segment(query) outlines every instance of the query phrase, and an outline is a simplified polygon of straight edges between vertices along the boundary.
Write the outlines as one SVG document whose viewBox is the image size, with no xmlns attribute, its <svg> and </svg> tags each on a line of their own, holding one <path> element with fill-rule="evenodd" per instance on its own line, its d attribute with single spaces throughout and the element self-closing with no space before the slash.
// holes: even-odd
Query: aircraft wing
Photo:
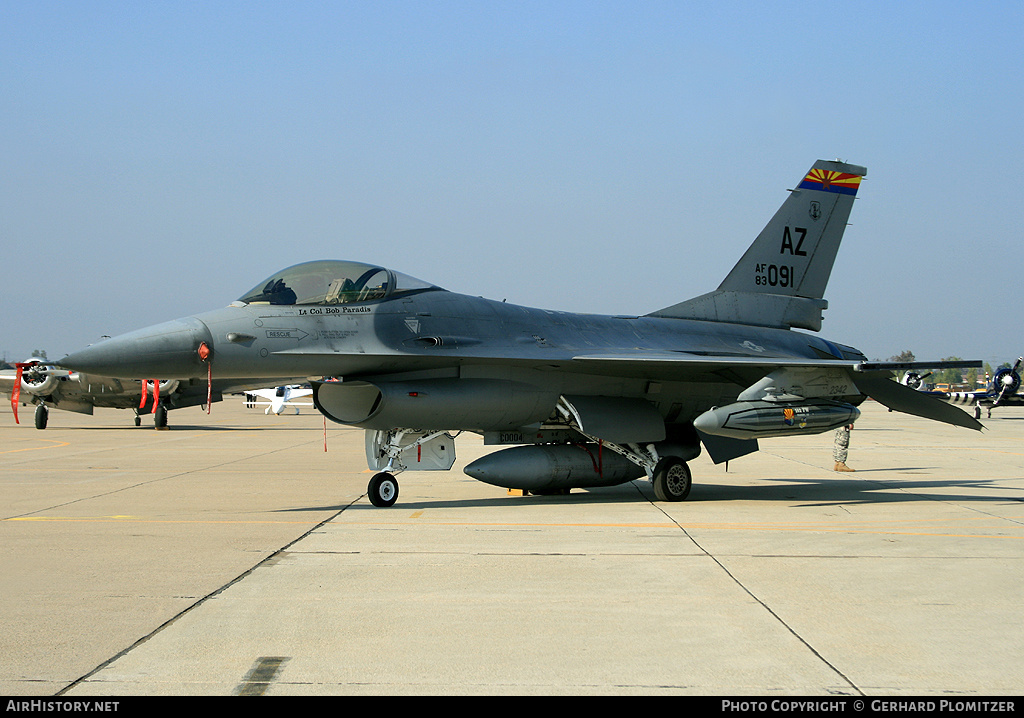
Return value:
<svg viewBox="0 0 1024 718">
<path fill-rule="evenodd" d="M 895 367 L 889 363 L 783 357 L 715 356 L 668 352 L 641 352 L 578 356 L 573 358 L 574 362 L 590 365 L 614 367 L 614 372 L 653 379 L 678 380 L 702 372 L 721 373 L 731 371 L 747 380 L 756 375 L 765 375 L 777 369 L 845 369 L 860 392 L 893 410 L 977 430 L 983 429 L 983 425 L 967 413 L 942 401 L 894 381 L 891 372 Z M 978 366 L 981 362 L 968 361 L 964 362 L 901 363 L 898 368 L 929 368 L 954 364 L 958 366 Z"/>
<path fill-rule="evenodd" d="M 804 367 L 811 368 L 837 368 L 854 369 L 860 362 L 853 360 L 834 360 L 786 357 L 711 355 L 668 351 L 662 352 L 637 351 L 632 353 L 602 354 L 573 356 L 573 362 L 624 369 L 657 368 L 662 371 L 732 367 L 753 368 Z"/>
<path fill-rule="evenodd" d="M 901 385 L 891 379 L 893 369 L 969 367 L 982 366 L 980 361 L 895 363 L 867 362 L 857 359 L 836 359 L 644 350 L 590 354 L 566 354 L 560 357 L 550 355 L 533 357 L 526 354 L 512 358 L 505 353 L 490 355 L 475 347 L 461 356 L 452 355 L 427 357 L 412 355 L 360 355 L 366 362 L 366 370 L 351 372 L 350 377 L 364 374 L 385 374 L 410 368 L 457 366 L 464 363 L 500 363 L 506 365 L 536 366 L 540 363 L 556 371 L 562 369 L 581 370 L 600 375 L 644 378 L 655 381 L 690 381 L 716 376 L 746 387 L 779 369 L 816 369 L 845 371 L 861 393 L 894 410 L 978 430 L 984 426 L 965 412 L 927 395 Z M 275 354 L 321 354 L 321 351 L 285 350 Z"/>
<path fill-rule="evenodd" d="M 635 352 L 579 355 L 574 356 L 569 364 L 573 370 L 607 376 L 642 378 L 652 381 L 728 381 L 744 387 L 748 387 L 774 371 L 786 368 L 811 370 L 816 369 L 852 372 L 858 362 L 851 360 L 783 357 L 699 354 L 669 351 L 653 352 L 639 350 Z"/>
<path fill-rule="evenodd" d="M 784 367 L 824 368 L 853 370 L 858 362 L 853 360 L 701 354 L 686 352 L 637 350 L 633 352 L 581 355 L 548 351 L 534 355 L 525 350 L 521 354 L 510 356 L 507 350 L 489 350 L 475 347 L 473 351 L 429 356 L 410 354 L 359 354 L 362 366 L 346 356 L 348 370 L 344 375 L 350 378 L 367 375 L 378 376 L 393 373 L 457 367 L 468 364 L 534 367 L 543 366 L 552 370 L 586 371 L 590 373 L 610 376 L 639 377 L 669 381 L 699 379 L 711 374 L 722 375 L 730 370 L 738 383 L 751 383 L 772 370 Z M 274 354 L 335 357 L 337 353 L 305 350 L 283 350 Z"/>
<path fill-rule="evenodd" d="M 16 380 L 16 372 L 13 370 L 0 370 L 0 393 L 9 395 L 12 393 Z"/>
<path fill-rule="evenodd" d="M 262 401 L 252 402 L 246 405 L 259 406 L 274 405 L 276 399 L 283 399 L 282 405 L 291 407 L 298 406 L 314 406 L 314 402 L 300 402 L 295 400 L 313 395 L 313 389 L 293 389 L 289 390 L 287 397 L 282 397 L 277 394 L 277 388 L 265 388 L 263 389 L 249 389 L 244 392 L 248 395 L 258 396 L 266 401 Z"/>
<path fill-rule="evenodd" d="M 278 397 L 276 388 L 267 388 L 263 389 L 246 389 L 245 393 L 259 396 L 263 398 L 272 400 Z M 288 401 L 312 395 L 313 389 L 294 389 L 289 391 L 288 396 Z"/>
<path fill-rule="evenodd" d="M 245 391 L 246 394 L 256 395 L 268 400 L 272 400 L 275 396 L 275 389 L 256 389 L 254 390 L 250 389 Z"/>
<path fill-rule="evenodd" d="M 872 362 L 849 359 L 821 359 L 780 356 L 732 355 L 668 351 L 647 351 L 640 350 L 633 352 L 573 356 L 573 362 L 605 362 L 622 366 L 656 364 L 684 368 L 690 366 L 798 367 L 845 368 L 860 372 L 905 369 L 943 368 L 974 368 L 982 366 L 980 361 L 970 360 L 923 362 Z"/>
</svg>

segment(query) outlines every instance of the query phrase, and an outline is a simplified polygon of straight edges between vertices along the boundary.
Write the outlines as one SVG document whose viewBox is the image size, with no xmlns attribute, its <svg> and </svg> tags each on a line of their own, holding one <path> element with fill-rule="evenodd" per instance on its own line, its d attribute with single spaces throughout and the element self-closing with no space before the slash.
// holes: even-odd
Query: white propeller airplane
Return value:
<svg viewBox="0 0 1024 718">
<path fill-rule="evenodd" d="M 280 416 L 287 407 L 294 408 L 296 415 L 300 413 L 300 406 L 314 406 L 313 402 L 299 402 L 295 399 L 313 395 L 313 390 L 299 385 L 285 385 L 272 388 L 246 391 L 246 406 L 250 408 L 266 405 L 265 414 L 273 413 Z M 268 400 L 266 401 L 257 401 L 256 396 Z"/>
</svg>

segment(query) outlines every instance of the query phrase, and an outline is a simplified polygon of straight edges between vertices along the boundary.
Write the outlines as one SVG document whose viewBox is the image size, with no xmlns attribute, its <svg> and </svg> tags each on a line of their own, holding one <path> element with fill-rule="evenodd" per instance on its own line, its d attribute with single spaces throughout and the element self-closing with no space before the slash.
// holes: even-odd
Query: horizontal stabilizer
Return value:
<svg viewBox="0 0 1024 718">
<path fill-rule="evenodd" d="M 981 423 L 965 412 L 936 398 L 894 381 L 887 372 L 854 373 L 854 381 L 861 392 L 893 410 L 962 427 L 978 430 L 985 428 Z"/>
</svg>

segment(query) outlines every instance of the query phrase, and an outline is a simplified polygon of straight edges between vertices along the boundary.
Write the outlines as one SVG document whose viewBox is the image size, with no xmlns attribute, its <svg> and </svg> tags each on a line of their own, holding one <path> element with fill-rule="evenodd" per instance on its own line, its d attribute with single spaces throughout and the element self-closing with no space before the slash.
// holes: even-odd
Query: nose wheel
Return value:
<svg viewBox="0 0 1024 718">
<path fill-rule="evenodd" d="M 161 403 L 156 408 L 154 415 L 154 426 L 158 429 L 166 429 L 168 424 L 168 411 L 166 406 Z"/>
<path fill-rule="evenodd" d="M 36 407 L 34 416 L 36 429 L 41 430 L 46 429 L 48 418 L 48 409 L 46 405 L 40 402 Z"/>
<path fill-rule="evenodd" d="M 385 472 L 381 472 L 373 476 L 368 485 L 368 496 L 371 504 L 377 507 L 390 507 L 396 502 L 399 491 L 399 486 L 397 480 L 392 474 Z"/>
</svg>

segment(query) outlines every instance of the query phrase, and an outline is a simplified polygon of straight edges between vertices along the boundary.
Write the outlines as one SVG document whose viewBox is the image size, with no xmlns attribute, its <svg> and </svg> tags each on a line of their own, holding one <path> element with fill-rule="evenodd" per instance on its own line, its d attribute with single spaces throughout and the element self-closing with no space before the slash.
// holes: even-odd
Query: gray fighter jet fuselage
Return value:
<svg viewBox="0 0 1024 718">
<path fill-rule="evenodd" d="M 541 408 L 526 410 L 523 417 L 500 423 L 478 414 L 471 430 L 509 429 L 546 418 L 559 395 L 588 388 L 642 398 L 652 390 L 646 384 L 654 379 L 662 384 L 653 389 L 660 403 L 702 401 L 693 394 L 728 398 L 736 379 L 749 384 L 764 375 L 760 368 L 777 360 L 787 365 L 802 357 L 816 366 L 824 359 L 866 361 L 859 351 L 810 335 L 785 330 L 692 320 L 592 315 L 534 309 L 433 288 L 370 304 L 330 306 L 278 306 L 242 303 L 117 337 L 120 353 L 108 339 L 62 361 L 61 366 L 90 364 L 94 373 L 119 371 L 128 376 L 150 373 L 182 379 L 205 377 L 206 367 L 197 350 L 201 342 L 212 348 L 211 361 L 215 377 L 249 378 L 283 376 L 336 377 L 408 382 L 411 371 L 423 380 L 470 379 L 520 383 L 505 388 L 540 395 Z M 705 355 L 731 359 L 728 368 L 699 365 L 667 381 L 660 365 Z M 644 353 L 652 364 L 637 365 L 621 352 Z M 149 342 L 161 344 L 156 352 L 146 351 Z M 527 403 L 522 397 L 515 402 L 521 408 Z"/>
<path fill-rule="evenodd" d="M 266 279 L 228 307 L 139 330 L 73 353 L 59 364 L 101 374 L 178 378 L 331 377 L 341 381 L 314 381 L 315 406 L 333 421 L 366 429 L 367 464 L 380 471 L 369 486 L 371 502 L 389 506 L 398 495 L 394 473 L 403 469 L 449 469 L 454 461 L 453 430 L 482 433 L 486 443 L 517 445 L 479 459 L 465 469 L 471 476 L 495 485 L 541 492 L 619 483 L 648 475 L 660 499 L 684 499 L 690 490 L 689 462 L 705 448 L 717 463 L 757 450 L 757 438 L 822 432 L 854 421 L 867 394 L 896 409 L 972 428 L 981 426 L 963 412 L 892 382 L 858 350 L 794 329 L 820 330 L 825 288 L 864 168 L 820 160 L 808 173 L 716 291 L 644 316 L 603 316 L 536 309 L 455 293 L 385 268 L 353 262 L 320 261 L 294 265 Z"/>
</svg>

